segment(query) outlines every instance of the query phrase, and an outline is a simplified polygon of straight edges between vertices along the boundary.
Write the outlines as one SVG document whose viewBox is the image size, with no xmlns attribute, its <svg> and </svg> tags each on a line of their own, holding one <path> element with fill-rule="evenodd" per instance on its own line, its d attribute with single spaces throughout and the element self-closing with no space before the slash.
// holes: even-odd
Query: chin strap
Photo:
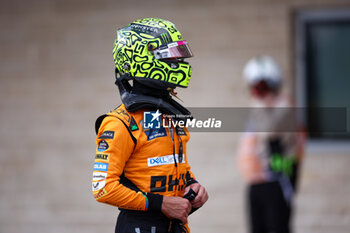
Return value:
<svg viewBox="0 0 350 233">
<path fill-rule="evenodd" d="M 116 68 L 116 81 L 115 83 L 118 87 L 121 97 L 121 99 L 127 110 L 131 112 L 134 112 L 141 109 L 154 110 L 159 110 L 163 113 L 174 116 L 175 119 L 183 120 L 192 119 L 191 112 L 184 107 L 173 99 L 171 97 L 166 100 L 158 97 L 150 96 L 137 93 L 132 93 L 131 91 L 132 87 L 128 81 L 135 79 L 128 74 L 121 75 Z"/>
</svg>

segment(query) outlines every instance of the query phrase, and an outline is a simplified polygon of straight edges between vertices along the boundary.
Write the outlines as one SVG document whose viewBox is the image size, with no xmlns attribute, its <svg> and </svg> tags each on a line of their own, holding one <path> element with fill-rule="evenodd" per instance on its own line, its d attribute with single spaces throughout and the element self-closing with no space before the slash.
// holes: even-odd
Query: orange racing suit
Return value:
<svg viewBox="0 0 350 233">
<path fill-rule="evenodd" d="M 190 135 L 186 128 L 168 128 L 162 127 L 158 129 L 143 129 L 142 123 L 144 110 L 139 110 L 135 112 L 127 112 L 125 105 L 121 106 L 98 119 L 96 127 L 98 130 L 96 141 L 96 152 L 93 175 L 92 187 L 93 195 L 97 201 L 119 207 L 123 211 L 133 210 L 143 214 L 162 215 L 161 211 L 161 207 L 163 196 L 183 196 L 185 187 L 193 183 L 197 182 L 194 176 L 191 172 L 187 159 L 186 148 L 186 143 L 190 140 Z"/>
</svg>

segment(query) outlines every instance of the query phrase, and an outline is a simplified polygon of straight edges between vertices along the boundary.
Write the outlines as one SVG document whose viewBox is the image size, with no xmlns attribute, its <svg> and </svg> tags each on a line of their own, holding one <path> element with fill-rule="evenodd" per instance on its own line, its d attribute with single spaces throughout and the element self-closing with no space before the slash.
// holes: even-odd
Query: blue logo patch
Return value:
<svg viewBox="0 0 350 233">
<path fill-rule="evenodd" d="M 100 152 L 102 152 L 108 149 L 109 147 L 108 143 L 104 140 L 103 140 L 99 142 L 97 150 Z"/>
<path fill-rule="evenodd" d="M 148 141 L 156 138 L 161 137 L 167 136 L 167 134 L 165 128 L 161 127 L 161 128 L 154 129 L 150 129 L 146 131 L 145 132 L 145 133 L 147 136 Z"/>
<path fill-rule="evenodd" d="M 113 139 L 114 137 L 114 131 L 104 131 L 99 138 L 100 139 Z"/>
<path fill-rule="evenodd" d="M 151 112 L 145 111 L 143 117 L 143 128 L 146 129 L 159 129 L 161 126 L 161 114 L 158 109 L 157 111 L 154 112 L 154 111 Z"/>
<path fill-rule="evenodd" d="M 177 126 L 176 131 L 179 136 L 186 136 L 186 133 L 183 128 L 179 127 L 178 128 Z"/>
<path fill-rule="evenodd" d="M 107 173 L 108 169 L 109 164 L 105 163 L 101 163 L 98 162 L 94 163 L 94 171 L 106 171 Z"/>
</svg>

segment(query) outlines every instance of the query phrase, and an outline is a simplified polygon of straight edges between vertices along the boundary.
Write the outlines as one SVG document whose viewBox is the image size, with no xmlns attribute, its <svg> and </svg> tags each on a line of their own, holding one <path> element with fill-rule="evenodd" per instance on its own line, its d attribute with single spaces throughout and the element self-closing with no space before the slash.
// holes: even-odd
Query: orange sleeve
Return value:
<svg viewBox="0 0 350 233">
<path fill-rule="evenodd" d="M 264 180 L 261 162 L 260 162 L 256 152 L 257 148 L 257 137 L 255 134 L 251 133 L 245 133 L 241 139 L 239 143 L 237 162 L 239 170 L 244 179 L 249 183 L 258 183 Z"/>
<path fill-rule="evenodd" d="M 128 130 L 122 121 L 115 117 L 106 117 L 102 123 L 96 138 L 96 154 L 93 173 L 92 189 L 94 196 L 97 201 L 119 207 L 124 209 L 139 210 L 146 211 L 148 206 L 148 200 L 146 196 L 140 192 L 137 192 L 126 187 L 120 183 L 120 178 L 123 173 L 125 165 L 133 151 L 135 144 L 131 137 Z"/>
</svg>

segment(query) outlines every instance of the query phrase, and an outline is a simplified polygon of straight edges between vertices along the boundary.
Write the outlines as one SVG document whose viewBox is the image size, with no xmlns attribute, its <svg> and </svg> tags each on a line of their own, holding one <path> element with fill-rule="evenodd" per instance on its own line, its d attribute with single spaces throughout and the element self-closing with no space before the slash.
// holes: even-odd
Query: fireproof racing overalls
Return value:
<svg viewBox="0 0 350 233">
<path fill-rule="evenodd" d="M 130 232 L 135 233 L 156 233 L 167 232 L 173 222 L 161 212 L 163 196 L 178 196 L 183 197 L 185 187 L 197 181 L 191 171 L 187 160 L 186 143 L 190 140 L 190 135 L 186 128 L 161 128 L 143 129 L 142 123 L 144 111 L 127 112 L 125 105 L 121 106 L 107 114 L 97 118 L 96 125 L 97 136 L 96 141 L 96 153 L 93 172 L 92 191 L 96 201 L 119 207 L 120 211 L 116 227 L 116 232 L 121 233 Z M 186 224 L 183 232 L 191 232 Z"/>
</svg>

